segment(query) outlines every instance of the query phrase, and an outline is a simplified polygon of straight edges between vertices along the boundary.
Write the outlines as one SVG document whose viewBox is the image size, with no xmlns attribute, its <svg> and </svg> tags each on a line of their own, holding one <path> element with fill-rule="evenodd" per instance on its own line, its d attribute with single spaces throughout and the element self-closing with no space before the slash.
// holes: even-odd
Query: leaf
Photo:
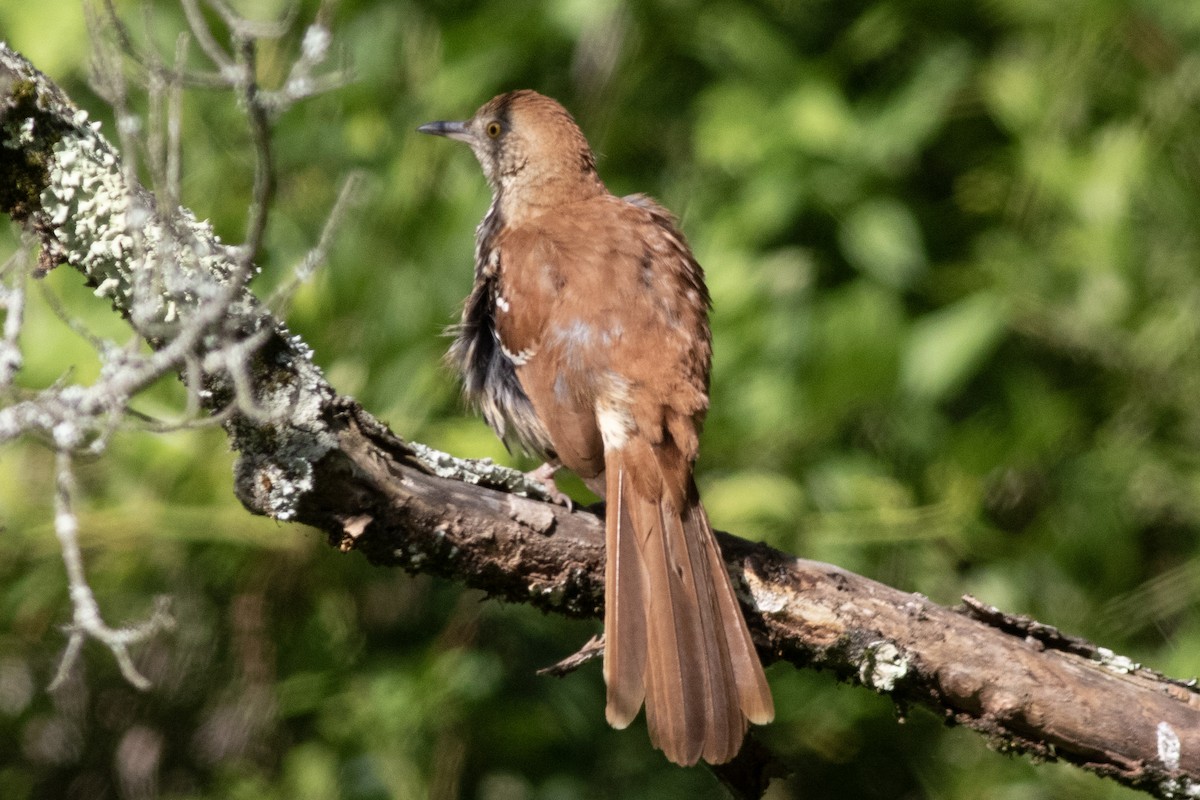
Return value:
<svg viewBox="0 0 1200 800">
<path fill-rule="evenodd" d="M 983 291 L 926 316 L 914 325 L 902 355 L 900 380 L 904 391 L 919 398 L 934 401 L 943 400 L 970 379 L 999 343 L 1006 328 L 1008 309 L 1002 299 L 990 292 Z"/>
<path fill-rule="evenodd" d="M 906 205 L 889 198 L 870 199 L 855 208 L 844 221 L 839 231 L 839 243 L 848 261 L 861 272 L 873 277 L 888 286 L 898 289 L 908 288 L 925 271 L 927 260 L 924 245 L 917 221 Z"/>
</svg>

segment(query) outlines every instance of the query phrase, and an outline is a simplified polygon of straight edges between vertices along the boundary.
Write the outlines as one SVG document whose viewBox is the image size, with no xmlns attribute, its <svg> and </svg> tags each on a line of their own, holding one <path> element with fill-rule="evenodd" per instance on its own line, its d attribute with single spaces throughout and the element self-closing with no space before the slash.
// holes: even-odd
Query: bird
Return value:
<svg viewBox="0 0 1200 800">
<path fill-rule="evenodd" d="M 517 448 L 546 461 L 535 473 L 554 492 L 553 471 L 566 466 L 605 501 L 605 644 L 606 720 L 617 729 L 628 727 L 644 705 L 651 744 L 677 765 L 727 763 L 739 752 L 749 724 L 767 724 L 775 716 L 771 692 L 694 479 L 700 432 L 708 407 L 712 345 L 708 316 L 711 304 L 702 269 L 673 216 L 648 195 L 613 196 L 599 177 L 594 153 L 572 115 L 558 102 L 530 89 L 496 95 L 466 120 L 429 122 L 416 130 L 466 143 L 472 149 L 492 190 L 492 203 L 476 230 L 474 281 L 446 359 L 461 375 L 464 394 L 508 448 Z"/>
</svg>

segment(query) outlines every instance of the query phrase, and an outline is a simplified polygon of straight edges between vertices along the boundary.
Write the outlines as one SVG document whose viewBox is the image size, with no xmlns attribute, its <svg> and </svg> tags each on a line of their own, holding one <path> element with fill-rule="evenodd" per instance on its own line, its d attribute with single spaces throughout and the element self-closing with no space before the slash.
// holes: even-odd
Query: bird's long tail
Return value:
<svg viewBox="0 0 1200 800">
<path fill-rule="evenodd" d="M 774 717 L 772 696 L 694 482 L 689 477 L 681 501 L 673 501 L 670 491 L 647 491 L 644 480 L 632 480 L 626 460 L 618 452 L 609 459 L 606 469 L 607 524 L 606 531 L 607 556 L 604 672 L 607 685 L 607 720 L 620 729 L 633 721 L 644 700 L 651 741 L 673 762 L 689 766 L 701 758 L 712 764 L 728 762 L 739 750 L 749 721 L 763 725 Z"/>
</svg>

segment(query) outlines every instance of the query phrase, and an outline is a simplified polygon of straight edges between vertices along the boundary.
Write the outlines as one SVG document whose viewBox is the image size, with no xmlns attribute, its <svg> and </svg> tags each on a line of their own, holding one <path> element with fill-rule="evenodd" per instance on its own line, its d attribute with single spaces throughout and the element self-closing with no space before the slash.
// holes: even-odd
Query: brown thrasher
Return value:
<svg viewBox="0 0 1200 800">
<path fill-rule="evenodd" d="M 707 409 L 711 348 L 709 299 L 701 268 L 669 213 L 645 195 L 615 198 L 600 181 L 591 149 L 570 114 L 558 102 L 532 91 L 515 91 L 493 98 L 465 122 L 432 122 L 417 130 L 469 143 L 493 191 L 493 203 L 476 231 L 475 282 L 447 358 L 462 373 L 465 393 L 502 440 L 572 470 L 606 500 L 605 673 L 608 723 L 624 729 L 645 703 L 651 741 L 677 764 L 725 763 L 739 751 L 748 723 L 767 724 L 775 714 L 770 691 L 693 478 L 700 428 Z M 552 488 L 552 472 L 541 472 Z"/>
</svg>

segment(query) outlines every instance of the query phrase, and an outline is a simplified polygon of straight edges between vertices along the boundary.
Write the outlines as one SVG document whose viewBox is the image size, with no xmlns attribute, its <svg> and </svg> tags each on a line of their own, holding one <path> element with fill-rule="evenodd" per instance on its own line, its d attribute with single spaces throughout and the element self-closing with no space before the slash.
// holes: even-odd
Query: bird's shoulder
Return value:
<svg viewBox="0 0 1200 800">
<path fill-rule="evenodd" d="M 588 291 L 604 287 L 609 295 L 615 290 L 645 287 L 647 281 L 658 275 L 672 284 L 671 289 L 699 290 L 701 304 L 708 306 L 702 271 L 671 212 L 646 195 L 614 196 L 607 193 L 571 203 L 559 205 L 518 225 L 505 225 L 494 240 L 504 272 L 509 282 L 527 284 L 536 277 L 540 285 L 523 285 L 523 289 L 538 289 L 554 295 L 572 287 Z"/>
<path fill-rule="evenodd" d="M 559 318 L 617 318 L 645 330 L 651 337 L 681 333 L 708 342 L 707 313 L 710 303 L 701 268 L 669 211 L 643 194 L 621 198 L 606 194 L 561 206 L 515 226 L 504 226 L 494 241 L 498 251 L 500 307 L 522 331 L 521 339 L 534 334 Z"/>
</svg>

